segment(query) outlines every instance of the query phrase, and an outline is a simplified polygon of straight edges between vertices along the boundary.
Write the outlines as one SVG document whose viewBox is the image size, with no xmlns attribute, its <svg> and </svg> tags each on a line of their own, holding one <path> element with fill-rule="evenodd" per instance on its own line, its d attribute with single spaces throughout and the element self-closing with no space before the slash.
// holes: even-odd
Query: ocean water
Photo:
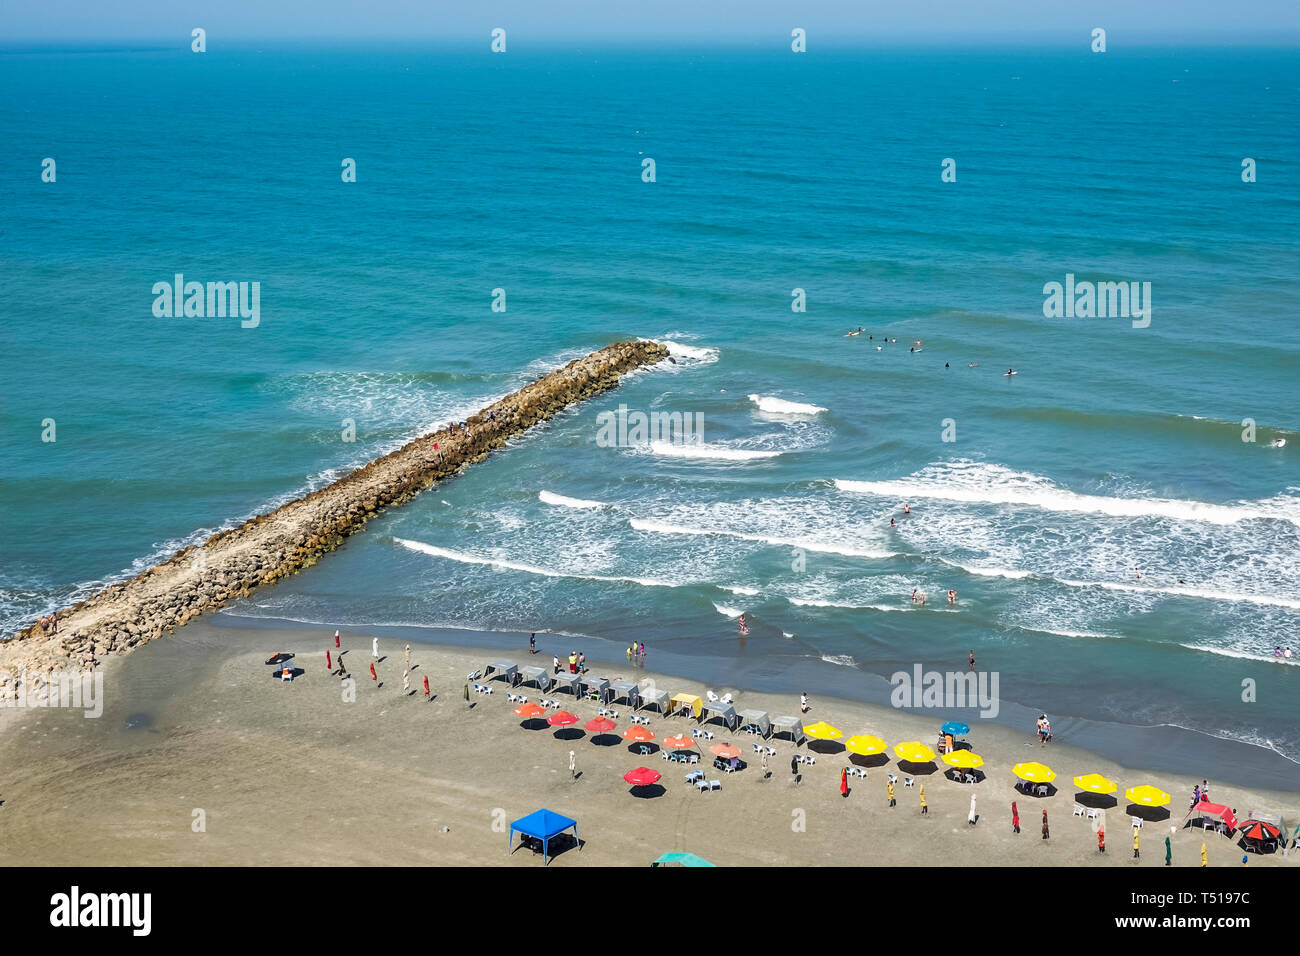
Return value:
<svg viewBox="0 0 1300 956">
<path fill-rule="evenodd" d="M 5 633 L 248 515 L 265 510 L 610 341 L 642 337 L 671 342 L 676 360 L 533 431 L 490 460 L 379 520 L 314 569 L 231 607 L 234 618 L 556 633 L 705 662 L 716 672 L 880 695 L 881 677 L 900 669 L 963 670 L 969 651 L 999 676 L 1005 714 L 1047 710 L 1058 729 L 1071 721 L 1179 731 L 1246 755 L 1300 790 L 1300 661 L 1274 661 L 1275 644 L 1300 652 L 1300 88 L 1297 50 L 847 50 L 795 56 L 785 48 L 663 51 L 597 47 L 510 52 L 409 46 L 280 48 L 270 43 L 198 55 L 161 49 L 0 52 L 0 377 L 4 378 L 0 619 Z M 260 281 L 260 319 L 154 317 L 152 286 L 179 273 L 194 281 Z M 1045 318 L 1043 285 L 1079 280 L 1151 282 L 1150 326 L 1122 318 Z M 602 443 L 597 414 L 618 410 L 699 415 L 702 443 Z M 340 182 L 343 158 L 356 159 L 357 183 Z M 57 182 L 41 182 L 43 157 L 56 159 Z M 1242 183 L 1244 157 L 1257 160 L 1258 181 Z M 940 181 L 944 158 L 957 160 L 957 182 Z M 656 160 L 656 182 L 641 181 L 643 158 Z"/>
</svg>

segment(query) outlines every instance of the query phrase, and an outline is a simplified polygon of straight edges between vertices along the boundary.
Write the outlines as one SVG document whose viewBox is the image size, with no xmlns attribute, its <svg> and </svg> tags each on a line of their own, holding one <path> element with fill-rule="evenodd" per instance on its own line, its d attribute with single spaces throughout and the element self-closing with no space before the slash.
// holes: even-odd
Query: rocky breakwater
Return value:
<svg viewBox="0 0 1300 956">
<path fill-rule="evenodd" d="M 194 617 L 312 565 L 386 508 L 403 503 L 438 482 L 481 460 L 512 437 L 569 406 L 617 386 L 623 373 L 667 359 L 669 350 L 658 343 L 642 341 L 610 345 L 546 375 L 467 419 L 467 430 L 454 425 L 423 436 L 327 486 L 186 549 L 132 579 L 119 582 L 0 643 L 0 692 L 13 696 L 15 683 L 5 675 L 91 667 L 95 657 L 122 653 L 180 627 Z"/>
</svg>

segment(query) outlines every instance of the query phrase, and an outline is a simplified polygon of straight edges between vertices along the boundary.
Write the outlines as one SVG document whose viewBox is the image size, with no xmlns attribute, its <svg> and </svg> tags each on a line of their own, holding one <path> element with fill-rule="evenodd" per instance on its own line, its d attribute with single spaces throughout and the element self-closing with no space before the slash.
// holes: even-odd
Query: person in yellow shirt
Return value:
<svg viewBox="0 0 1300 956">
<path fill-rule="evenodd" d="M 922 784 L 919 789 L 919 794 L 921 813 L 923 815 L 928 815 L 928 808 L 925 795 L 924 785 Z"/>
<path fill-rule="evenodd" d="M 1134 827 L 1133 854 L 1134 859 L 1140 858 L 1139 843 L 1140 830 L 1136 827 Z"/>
<path fill-rule="evenodd" d="M 1204 842 L 1201 847 L 1201 863 L 1202 867 L 1206 867 L 1208 865 L 1207 848 Z"/>
<path fill-rule="evenodd" d="M 896 806 L 895 789 L 892 781 L 887 784 L 887 793 L 890 807 Z"/>
</svg>

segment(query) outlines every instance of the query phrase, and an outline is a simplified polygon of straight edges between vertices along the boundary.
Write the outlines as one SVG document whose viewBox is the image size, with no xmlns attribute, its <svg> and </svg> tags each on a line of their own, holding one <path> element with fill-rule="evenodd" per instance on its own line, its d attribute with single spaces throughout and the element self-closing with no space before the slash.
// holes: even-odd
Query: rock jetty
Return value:
<svg viewBox="0 0 1300 956">
<path fill-rule="evenodd" d="M 402 504 L 438 482 L 483 459 L 511 438 L 571 405 L 615 387 L 626 372 L 667 359 L 668 348 L 652 341 L 612 344 L 552 372 L 470 417 L 462 429 L 458 423 L 421 437 L 318 490 L 176 553 L 168 560 L 128 580 L 119 582 L 0 643 L 0 689 L 14 686 L 3 679 L 24 669 L 31 673 L 92 667 L 94 658 L 122 654 L 236 598 L 309 567 L 387 508 Z"/>
</svg>

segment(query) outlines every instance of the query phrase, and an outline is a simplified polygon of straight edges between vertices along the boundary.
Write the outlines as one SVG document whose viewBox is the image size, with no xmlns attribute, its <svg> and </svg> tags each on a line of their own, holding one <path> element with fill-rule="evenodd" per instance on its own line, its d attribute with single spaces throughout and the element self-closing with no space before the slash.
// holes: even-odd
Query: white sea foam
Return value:
<svg viewBox="0 0 1300 956">
<path fill-rule="evenodd" d="M 1274 657 L 1272 651 L 1262 652 L 1253 652 L 1207 645 L 1181 643 L 1180 646 L 1186 649 L 1239 659 L 1251 660 L 1258 662 L 1271 662 L 1288 665 L 1300 665 L 1300 660 L 1294 657 L 1290 659 Z"/>
<path fill-rule="evenodd" d="M 715 348 L 689 345 L 671 339 L 641 339 L 641 341 L 653 341 L 666 347 L 672 357 L 680 361 L 684 360 L 696 364 L 711 364 L 717 362 L 720 356 L 720 350 Z"/>
<path fill-rule="evenodd" d="M 744 613 L 743 609 L 734 608 L 728 605 L 712 602 L 716 610 L 720 613 L 730 618 L 736 618 Z"/>
<path fill-rule="evenodd" d="M 756 589 L 737 586 L 720 586 L 722 589 L 734 594 L 745 596 L 757 596 L 760 592 Z"/>
<path fill-rule="evenodd" d="M 1061 487 L 1045 477 L 1013 470 L 1000 465 L 960 460 L 928 466 L 907 478 L 883 481 L 834 480 L 835 487 L 841 491 L 871 495 L 899 501 L 932 499 L 977 504 L 1028 506 L 1056 512 L 1098 513 L 1119 517 L 1159 516 L 1178 521 L 1193 521 L 1225 525 L 1245 520 L 1264 518 L 1286 520 L 1300 526 L 1300 499 L 1293 495 L 1280 495 L 1264 501 L 1218 504 L 1189 500 L 1148 497 L 1119 497 L 1077 493 Z"/>
<path fill-rule="evenodd" d="M 811 404 L 794 402 L 771 396 L 762 396 L 755 394 L 751 394 L 747 397 L 764 413 L 779 415 L 800 415 L 811 416 L 827 411 L 824 407 Z"/>
<path fill-rule="evenodd" d="M 840 666 L 853 667 L 857 666 L 855 659 L 848 655 L 820 655 L 822 661 Z"/>
<path fill-rule="evenodd" d="M 550 505 L 578 509 L 595 509 L 607 507 L 603 502 L 572 498 L 543 490 L 539 492 L 538 497 L 541 502 Z"/>
<path fill-rule="evenodd" d="M 609 576 L 585 574 L 580 572 L 562 571 L 516 562 L 505 559 L 472 555 L 408 539 L 393 537 L 393 542 L 410 550 L 465 564 L 490 566 L 554 578 L 563 578 L 616 583 L 632 583 L 649 587 L 680 587 L 680 583 L 660 579 L 625 576 Z"/>
<path fill-rule="evenodd" d="M 1087 581 L 1059 578 L 1059 582 L 1068 586 L 1084 588 L 1095 588 L 1139 594 L 1156 595 L 1166 594 L 1214 601 L 1231 602 L 1245 602 L 1260 605 L 1300 609 L 1300 600 L 1274 595 L 1255 594 L 1244 592 L 1225 592 L 1209 589 L 1184 586 L 1148 586 L 1124 584 L 1115 582 Z"/>
<path fill-rule="evenodd" d="M 748 533 L 725 529 L 694 527 L 632 517 L 628 523 L 636 530 L 662 534 L 695 535 L 717 535 L 736 538 L 775 546 L 800 548 L 810 551 L 879 560 L 897 557 L 895 552 L 866 549 L 850 545 L 807 538 L 792 538 Z"/>
<path fill-rule="evenodd" d="M 706 443 L 680 443 L 661 441 L 653 441 L 648 446 L 652 454 L 662 457 L 668 457 L 705 460 L 736 461 L 745 461 L 774 458 L 780 455 L 780 451 L 764 451 L 743 449 L 717 443 L 712 444 Z"/>
</svg>

